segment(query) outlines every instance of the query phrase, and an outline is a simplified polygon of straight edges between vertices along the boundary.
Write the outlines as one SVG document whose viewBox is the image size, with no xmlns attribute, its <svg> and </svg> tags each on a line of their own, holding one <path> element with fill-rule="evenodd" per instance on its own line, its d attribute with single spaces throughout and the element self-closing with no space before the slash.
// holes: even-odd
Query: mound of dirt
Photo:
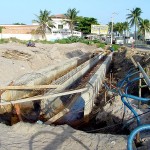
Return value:
<svg viewBox="0 0 150 150">
<path fill-rule="evenodd" d="M 74 57 L 79 57 L 82 55 L 87 55 L 92 53 L 97 50 L 96 46 L 92 46 L 81 43 L 65 44 L 46 44 L 36 43 L 36 47 L 27 47 L 26 45 L 17 43 L 8 43 L 4 44 L 0 44 L 0 64 L 1 62 L 0 69 L 0 85 L 5 85 L 9 83 L 13 80 L 26 73 L 30 73 L 39 69 L 44 68 L 50 65 L 54 65 L 61 62 Z"/>
<path fill-rule="evenodd" d="M 23 52 L 20 52 L 16 50 L 11 50 L 13 51 L 5 51 L 2 55 L 2 57 L 9 59 L 20 60 L 26 60 L 30 59 L 31 55 Z"/>
<path fill-rule="evenodd" d="M 142 67 L 146 68 L 144 67 L 150 68 L 150 53 L 148 52 L 139 51 L 138 49 L 130 50 L 132 49 L 120 49 L 119 51 L 114 53 L 113 61 L 112 70 L 114 74 L 114 77 L 119 80 L 124 78 L 124 77 L 129 70 L 130 69 L 134 67 L 134 66 L 131 60 L 131 56 L 133 57 L 135 61 L 140 63 L 142 66 Z"/>
</svg>

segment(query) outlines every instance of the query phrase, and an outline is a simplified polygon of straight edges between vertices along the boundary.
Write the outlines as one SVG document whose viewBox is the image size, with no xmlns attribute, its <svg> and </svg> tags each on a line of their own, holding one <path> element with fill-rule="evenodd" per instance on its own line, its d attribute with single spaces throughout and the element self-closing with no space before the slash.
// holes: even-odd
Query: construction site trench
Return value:
<svg viewBox="0 0 150 150">
<path fill-rule="evenodd" d="M 48 116 L 54 116 L 54 120 L 49 124 L 56 125 L 67 124 L 79 130 L 92 133 L 98 132 L 99 133 L 124 134 L 128 134 L 127 130 L 122 128 L 121 119 L 114 116 L 102 109 L 107 104 L 112 104 L 115 96 L 113 93 L 108 93 L 105 88 L 103 84 L 104 82 L 108 84 L 111 82 L 115 82 L 110 84 L 114 84 L 117 82 L 113 80 L 113 76 L 110 80 L 110 76 L 112 73 L 112 65 L 114 63 L 109 60 L 108 66 L 105 66 L 105 72 L 101 82 L 97 90 L 95 86 L 92 92 L 97 92 L 92 97 L 92 103 L 91 110 L 88 115 L 84 117 L 84 109 L 74 108 L 77 109 L 63 114 L 65 116 L 59 116 L 55 120 L 55 116 L 62 111 L 63 113 L 63 109 L 69 107 L 71 108 L 70 103 L 73 99 L 74 103 L 77 99 L 77 97 L 80 97 L 81 93 L 74 94 L 68 95 L 63 96 L 57 100 L 54 97 L 56 106 L 58 100 L 59 107 L 58 111 L 50 112 Z M 11 111 L 1 114 L 1 122 L 2 122 L 8 125 L 12 125 L 20 121 L 28 122 L 33 123 L 40 122 L 42 123 L 47 122 L 47 116 L 44 109 L 44 112 L 41 116 L 41 105 L 42 101 L 38 100 L 33 101 L 32 108 L 27 105 L 28 111 L 25 106 L 19 103 L 20 110 L 20 114 L 17 114 L 15 105 L 11 104 Z M 94 54 L 94 53 L 90 56 L 90 60 L 86 61 L 87 57 L 84 61 L 78 61 L 79 65 L 77 70 L 80 70 L 86 66 L 90 64 L 90 67 L 84 72 L 76 79 L 74 81 L 63 87 L 66 91 L 85 88 L 88 84 L 92 84 L 88 82 L 104 62 L 110 54 L 110 51 L 105 54 Z M 55 75 L 54 81 L 52 78 L 48 83 L 59 85 L 65 81 L 65 76 L 68 76 L 66 71 L 61 72 L 61 74 L 57 74 L 57 78 Z M 15 85 L 24 84 L 24 83 L 28 84 L 31 79 L 36 79 L 32 73 L 32 77 L 30 76 L 24 80 L 24 76 L 13 84 Z M 40 91 L 33 91 L 35 97 L 38 92 L 38 95 L 44 94 L 48 92 L 53 92 L 54 90 L 52 89 L 49 91 L 45 88 L 44 91 L 38 90 Z M 101 111 L 105 117 L 104 121 L 97 121 L 97 116 Z M 75 120 L 68 120 L 67 115 L 72 113 L 72 114 L 77 116 Z M 12 91 L 6 91 L 0 96 L 4 99 L 5 95 Z M 73 71 L 77 67 L 69 67 L 68 72 Z M 99 56 L 102 57 L 94 63 L 90 63 L 91 60 L 96 60 Z M 60 106 L 59 101 L 64 102 Z M 28 90 L 27 93 L 32 91 Z M 110 122 L 107 120 L 113 120 Z M 19 97 L 19 99 L 21 98 L 23 97 Z M 90 101 L 87 103 L 91 103 Z M 2 107 L 5 108 L 5 106 Z M 114 121 L 117 120 L 117 122 Z M 37 78 L 37 73 L 36 76 Z M 91 85 L 94 86 L 96 85 Z M 6 108 L 7 110 L 7 105 Z"/>
<path fill-rule="evenodd" d="M 81 130 L 87 133 L 97 133 L 127 135 L 130 133 L 132 127 L 123 125 L 125 121 L 133 117 L 128 111 L 123 121 L 123 105 L 120 99 L 120 97 L 115 90 L 117 89 L 117 83 L 122 79 L 123 79 L 129 69 L 133 67 L 133 63 L 130 59 L 131 52 L 133 57 L 145 67 L 149 66 L 149 54 L 145 53 L 133 52 L 127 51 L 126 49 L 122 49 L 118 52 L 112 53 L 109 51 L 94 53 L 92 55 L 84 57 L 80 59 L 67 61 L 62 65 L 40 70 L 40 71 L 22 76 L 9 85 L 18 88 L 17 86 L 22 86 L 26 85 L 28 88 L 37 85 L 45 85 L 45 84 L 57 86 L 54 88 L 45 88 L 29 89 L 21 90 L 23 89 L 12 89 L 14 90 L 6 89 L 1 92 L 0 122 L 9 125 L 13 125 L 19 122 L 27 122 L 55 126 L 67 124 L 76 129 Z M 138 95 L 138 82 L 128 91 L 134 95 Z M 147 88 L 142 88 L 142 95 L 143 97 L 147 96 L 149 92 Z M 132 128 L 136 127 L 134 121 Z"/>
</svg>

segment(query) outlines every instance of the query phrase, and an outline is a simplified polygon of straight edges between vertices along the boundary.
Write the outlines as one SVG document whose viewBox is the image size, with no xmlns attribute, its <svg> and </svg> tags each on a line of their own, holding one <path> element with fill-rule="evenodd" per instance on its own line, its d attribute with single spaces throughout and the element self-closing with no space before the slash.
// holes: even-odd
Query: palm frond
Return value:
<svg viewBox="0 0 150 150">
<path fill-rule="evenodd" d="M 39 15 L 35 15 L 37 19 L 35 20 L 33 20 L 39 24 L 39 28 L 38 26 L 36 33 L 39 34 L 41 34 L 43 38 L 44 36 L 45 38 L 46 30 L 47 28 L 50 32 L 51 30 L 51 28 L 54 27 L 52 20 L 50 16 L 51 12 L 46 10 L 42 11 L 41 9 Z"/>
</svg>

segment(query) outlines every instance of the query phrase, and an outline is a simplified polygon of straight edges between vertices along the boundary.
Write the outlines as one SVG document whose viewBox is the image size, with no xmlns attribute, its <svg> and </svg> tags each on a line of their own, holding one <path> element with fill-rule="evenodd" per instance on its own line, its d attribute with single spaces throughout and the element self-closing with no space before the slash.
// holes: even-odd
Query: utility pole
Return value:
<svg viewBox="0 0 150 150">
<path fill-rule="evenodd" d="M 112 46 L 113 37 L 113 15 L 111 19 L 112 19 L 111 21 L 112 23 L 111 26 L 112 24 L 111 29 L 111 44 Z"/>
<path fill-rule="evenodd" d="M 112 46 L 113 36 L 113 29 L 114 17 L 115 13 L 116 15 L 118 14 L 114 12 L 113 14 L 112 12 L 111 23 L 112 21 L 111 34 L 111 44 Z"/>
<path fill-rule="evenodd" d="M 129 29 L 126 30 L 126 35 L 127 39 L 126 40 L 126 44 L 128 44 L 128 37 L 130 37 Z M 128 19 L 129 18 L 126 18 L 126 21 L 129 26 Z M 130 9 L 126 9 L 128 11 L 132 11 Z"/>
<path fill-rule="evenodd" d="M 101 39 L 100 36 L 100 26 L 99 29 L 99 41 Z"/>
</svg>

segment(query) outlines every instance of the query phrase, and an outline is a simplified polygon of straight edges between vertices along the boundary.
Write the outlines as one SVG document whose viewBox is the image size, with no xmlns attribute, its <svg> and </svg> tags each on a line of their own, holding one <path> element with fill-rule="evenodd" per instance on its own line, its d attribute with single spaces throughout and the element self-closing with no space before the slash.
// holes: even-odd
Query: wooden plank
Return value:
<svg viewBox="0 0 150 150">
<path fill-rule="evenodd" d="M 87 88 L 83 88 L 81 89 L 80 89 L 69 91 L 57 93 L 52 93 L 48 95 L 45 96 L 41 95 L 33 97 L 22 99 L 17 100 L 15 101 L 5 102 L 1 102 L 0 104 L 1 106 L 4 105 L 16 104 L 21 103 L 34 101 L 39 100 L 45 100 L 52 97 L 57 97 L 67 95 L 78 93 L 82 92 L 87 90 Z"/>
<path fill-rule="evenodd" d="M 77 97 L 81 94 L 76 94 L 71 101 L 67 107 L 67 108 L 64 109 L 60 112 L 51 118 L 47 121 L 46 120 L 45 124 L 51 124 L 55 122 L 56 121 L 69 112 L 74 103 L 77 99 Z"/>
<path fill-rule="evenodd" d="M 68 108 L 65 108 L 64 110 L 60 112 L 56 115 L 54 116 L 50 119 L 43 124 L 46 124 L 48 125 L 51 124 L 66 114 L 70 111 Z"/>
<path fill-rule="evenodd" d="M 41 89 L 47 89 L 60 87 L 62 85 L 32 85 L 34 86 L 22 85 L 17 86 L 13 85 L 15 86 L 0 86 L 0 90 L 32 90 L 36 89 L 34 90 Z"/>
</svg>

